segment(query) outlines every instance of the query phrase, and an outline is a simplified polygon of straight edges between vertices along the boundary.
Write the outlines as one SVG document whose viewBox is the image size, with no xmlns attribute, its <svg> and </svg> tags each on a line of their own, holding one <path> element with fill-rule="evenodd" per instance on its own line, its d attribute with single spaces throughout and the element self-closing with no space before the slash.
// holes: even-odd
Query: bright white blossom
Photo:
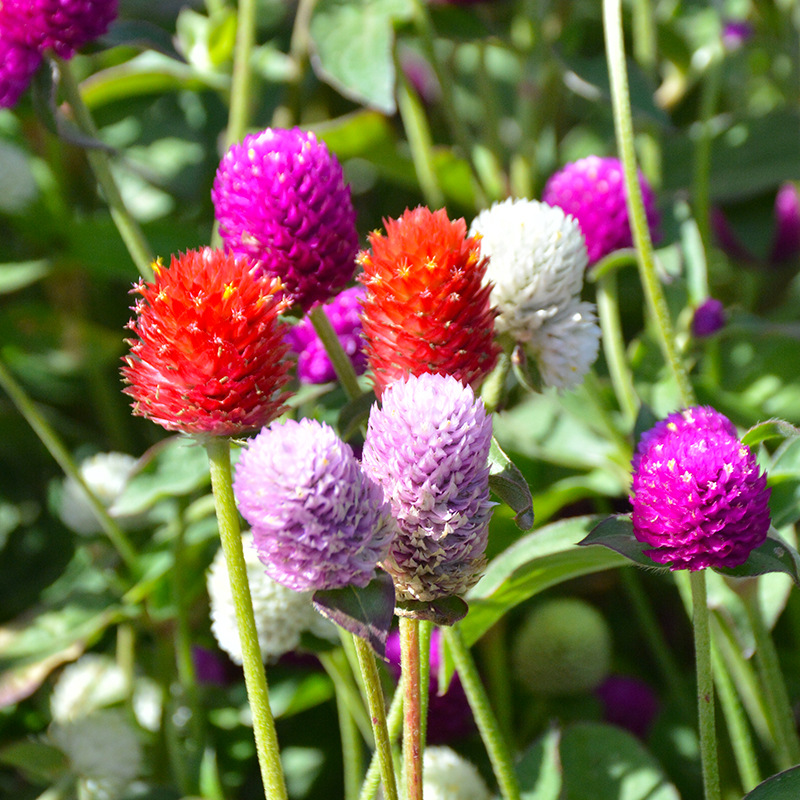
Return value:
<svg viewBox="0 0 800 800">
<path fill-rule="evenodd" d="M 492 301 L 498 312 L 495 326 L 498 333 L 508 335 L 523 346 L 530 357 L 534 358 L 544 383 L 562 389 L 571 388 L 579 383 L 597 356 L 600 333 L 592 304 L 579 301 L 588 260 L 586 246 L 578 223 L 560 209 L 534 200 L 507 199 L 480 213 L 471 224 L 470 235 L 481 235 L 481 253 L 489 257 L 487 277 L 493 284 Z"/>
<path fill-rule="evenodd" d="M 126 718 L 124 712 L 113 708 L 94 712 L 67 722 L 52 724 L 49 735 L 51 740 L 68 757 L 71 771 L 80 779 L 80 796 L 94 800 L 118 800 L 133 780 L 140 775 L 142 766 L 142 750 L 136 731 Z"/>
<path fill-rule="evenodd" d="M 64 668 L 55 685 L 50 700 L 51 714 L 54 721 L 65 722 L 84 716 L 92 712 L 124 700 L 128 692 L 128 687 L 124 672 L 111 657 L 99 654 L 89 653 Z"/>
<path fill-rule="evenodd" d="M 442 746 L 426 748 L 424 755 L 423 782 L 423 793 L 426 800 L 490 800 L 491 794 L 477 768 L 450 748 Z"/>
<path fill-rule="evenodd" d="M 134 471 L 138 460 L 129 455 L 115 452 L 99 453 L 84 460 L 80 465 L 80 473 L 86 483 L 106 508 L 110 508 L 122 493 Z M 102 529 L 91 506 L 79 484 L 71 479 L 66 479 L 64 483 L 59 514 L 65 525 L 77 533 L 85 535 L 99 533 Z"/>
<path fill-rule="evenodd" d="M 247 532 L 242 535 L 245 561 L 252 598 L 256 625 L 262 656 L 266 660 L 273 660 L 298 647 L 302 633 L 307 631 L 321 638 L 336 639 L 335 627 L 315 610 L 311 601 L 312 592 L 297 592 L 278 583 L 267 575 L 254 547 L 252 533 Z M 242 663 L 241 646 L 227 567 L 223 552 L 219 549 L 208 571 L 207 582 L 211 608 L 212 632 L 221 648 L 238 664 Z"/>
</svg>

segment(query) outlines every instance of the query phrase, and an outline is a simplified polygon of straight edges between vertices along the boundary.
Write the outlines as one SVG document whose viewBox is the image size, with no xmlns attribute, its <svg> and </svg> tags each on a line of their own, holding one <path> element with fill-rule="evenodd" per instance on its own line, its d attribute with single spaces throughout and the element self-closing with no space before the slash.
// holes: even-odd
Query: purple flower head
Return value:
<svg viewBox="0 0 800 800">
<path fill-rule="evenodd" d="M 722 302 L 714 298 L 708 298 L 695 310 L 692 321 L 692 333 L 694 337 L 699 338 L 710 336 L 718 331 L 725 325 L 726 317 Z"/>
<path fill-rule="evenodd" d="M 367 362 L 361 335 L 361 299 L 365 293 L 365 288 L 358 286 L 343 291 L 323 309 L 339 339 L 345 352 L 349 356 L 357 374 L 361 374 L 366 370 Z M 301 381 L 313 384 L 319 384 L 334 380 L 336 376 L 335 371 L 322 343 L 315 331 L 310 319 L 306 318 L 292 328 L 285 338 L 290 348 L 298 356 L 298 376 Z"/>
<path fill-rule="evenodd" d="M 69 59 L 86 44 L 104 34 L 117 16 L 117 0 L 3 0 L 0 6 L 0 28 L 4 37 L 42 53 L 47 50 L 52 50 L 62 58 Z"/>
<path fill-rule="evenodd" d="M 659 702 L 653 689 L 645 682 L 633 677 L 618 675 L 611 675 L 595 690 L 595 694 L 603 704 L 605 720 L 613 724 L 628 730 L 641 739 L 645 738 L 659 709 Z"/>
<path fill-rule="evenodd" d="M 610 253 L 633 244 L 626 201 L 623 167 L 619 159 L 611 157 L 603 158 L 592 155 L 567 165 L 549 179 L 544 189 L 542 200 L 549 205 L 558 206 L 577 220 L 586 241 L 590 266 Z M 660 238 L 660 218 L 656 205 L 655 194 L 644 176 L 640 172 L 639 177 L 649 229 L 654 240 Z"/>
<path fill-rule="evenodd" d="M 485 566 L 485 548 L 493 503 L 489 499 L 489 468 L 487 462 L 492 432 L 491 419 L 469 386 L 465 387 L 453 377 L 428 373 L 393 382 L 382 394 L 382 407 L 372 406 L 362 457 L 362 469 L 381 485 L 400 529 L 382 566 L 393 575 L 398 598 L 425 601 L 462 594 L 477 582 Z"/>
<path fill-rule="evenodd" d="M 349 585 L 365 586 L 372 577 L 377 563 L 384 558 L 395 529 L 379 486 L 363 474 L 349 446 L 341 441 L 328 425 L 309 419 L 272 424 L 261 431 L 242 452 L 235 472 L 234 489 L 239 510 L 252 527 L 255 547 L 268 575 L 276 581 L 296 591 L 339 588 Z"/>
<path fill-rule="evenodd" d="M 760 471 L 754 454 L 738 439 L 734 426 L 725 416 L 709 407 L 696 407 L 673 413 L 642 436 L 633 460 L 632 517 L 635 539 L 651 547 L 644 552 L 659 564 L 669 564 L 671 569 L 701 569 L 709 567 L 735 567 L 745 562 L 752 550 L 764 543 L 770 523 L 768 503 L 770 491 L 766 486 L 766 475 Z"/>
<path fill-rule="evenodd" d="M 429 744 L 444 744 L 471 734 L 475 728 L 474 719 L 458 673 L 454 673 L 446 692 L 440 696 L 438 692 L 438 673 L 441 663 L 441 653 L 442 637 L 440 628 L 433 628 L 430 644 L 430 665 L 427 740 Z M 399 632 L 395 630 L 388 635 L 385 654 L 394 677 L 399 680 L 401 673 L 401 649 Z"/>
<path fill-rule="evenodd" d="M 29 85 L 42 60 L 42 56 L 38 51 L 12 39 L 0 28 L 0 108 L 10 108 L 17 104 L 20 97 Z"/>
<path fill-rule="evenodd" d="M 746 20 L 732 20 L 725 23 L 722 32 L 722 41 L 725 49 L 731 52 L 738 50 L 752 37 L 754 32 L 753 25 Z"/>
<path fill-rule="evenodd" d="M 308 310 L 314 303 L 326 301 L 352 278 L 358 249 L 358 237 L 349 186 L 345 185 L 341 166 L 325 145 L 317 140 L 313 133 L 296 129 L 269 129 L 246 137 L 241 143 L 232 145 L 220 162 L 212 190 L 212 198 L 222 237 L 227 247 L 256 261 L 262 271 L 280 278 L 286 292 L 301 309 Z"/>
</svg>

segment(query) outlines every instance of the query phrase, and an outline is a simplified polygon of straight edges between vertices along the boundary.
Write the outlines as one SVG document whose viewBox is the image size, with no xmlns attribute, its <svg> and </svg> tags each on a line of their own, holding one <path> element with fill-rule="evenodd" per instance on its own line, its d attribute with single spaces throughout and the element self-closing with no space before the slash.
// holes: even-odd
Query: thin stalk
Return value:
<svg viewBox="0 0 800 800">
<path fill-rule="evenodd" d="M 294 67 L 294 71 L 288 84 L 285 101 L 275 109 L 271 122 L 273 127 L 289 128 L 298 122 L 301 105 L 301 89 L 307 68 L 310 39 L 309 31 L 311 16 L 317 0 L 299 0 L 292 30 L 288 54 Z"/>
<path fill-rule="evenodd" d="M 352 362 L 344 350 L 338 337 L 322 307 L 318 305 L 309 312 L 308 316 L 318 336 L 322 343 L 345 393 L 349 401 L 355 399 L 362 394 Z"/>
<path fill-rule="evenodd" d="M 363 764 L 363 746 L 358 726 L 350 708 L 349 702 L 337 688 L 335 694 L 342 749 L 344 780 L 344 800 L 357 800 L 362 780 Z"/>
<path fill-rule="evenodd" d="M 493 713 L 473 659 L 460 630 L 457 625 L 447 629 L 445 634 L 448 640 L 458 674 L 463 686 L 483 741 L 490 759 L 503 800 L 521 800 L 521 793 L 508 746 L 501 733 L 496 719 Z"/>
<path fill-rule="evenodd" d="M 105 507 L 87 484 L 74 460 L 57 434 L 4 364 L 0 360 L 0 386 L 8 395 L 18 410 L 68 478 L 77 483 L 81 488 L 103 530 L 129 570 L 136 572 L 137 558 L 136 550 L 124 532 L 109 514 Z"/>
<path fill-rule="evenodd" d="M 427 739 L 428 713 L 430 690 L 430 654 L 433 622 L 421 620 L 419 624 L 420 670 L 420 714 L 421 744 L 422 752 L 424 753 Z"/>
<path fill-rule="evenodd" d="M 86 150 L 87 159 L 101 188 L 112 218 L 133 261 L 143 279 L 149 281 L 153 279 L 151 264 L 153 260 L 152 251 L 138 223 L 130 213 L 125 204 L 112 173 L 108 154 L 100 148 Z M 98 131 L 88 109 L 83 101 L 80 91 L 69 62 L 56 58 L 61 80 L 62 88 L 73 113 L 76 124 L 82 133 L 95 140 L 99 138 Z"/>
<path fill-rule="evenodd" d="M 721 796 L 716 734 L 713 675 L 712 671 L 709 613 L 707 605 L 706 579 L 704 570 L 690 571 L 690 581 L 692 594 L 693 622 L 697 683 L 700 750 L 705 800 L 721 800 Z"/>
<path fill-rule="evenodd" d="M 402 676 L 392 699 L 387 717 L 387 725 L 390 741 L 396 741 L 401 729 L 403 720 L 403 708 L 404 690 Z M 373 752 L 372 758 L 363 784 L 359 800 L 373 800 L 376 795 L 380 780 L 380 759 L 377 752 Z"/>
<path fill-rule="evenodd" d="M 611 84 L 612 101 L 618 150 L 623 164 L 628 207 L 640 276 L 649 310 L 655 321 L 660 347 L 678 388 L 682 403 L 686 406 L 695 405 L 694 392 L 677 350 L 673 328 L 664 294 L 656 273 L 655 260 L 637 169 L 622 25 L 621 0 L 603 0 L 603 11 L 607 58 Z"/>
<path fill-rule="evenodd" d="M 632 5 L 633 21 L 633 38 L 634 56 L 637 62 L 649 75 L 654 76 L 657 64 L 657 39 L 654 18 L 654 7 L 651 0 L 634 0 Z"/>
<path fill-rule="evenodd" d="M 495 712 L 500 730 L 506 741 L 510 741 L 513 734 L 513 717 L 512 684 L 509 666 L 507 639 L 507 617 L 501 617 L 484 635 L 478 642 L 487 683 L 487 693 L 491 700 L 491 706 Z"/>
<path fill-rule="evenodd" d="M 386 718 L 384 697 L 381 685 L 374 654 L 367 643 L 359 637 L 353 636 L 355 647 L 363 682 L 372 725 L 386 800 L 398 800 L 397 787 L 392 756 L 391 743 Z"/>
<path fill-rule="evenodd" d="M 243 551 L 239 521 L 233 493 L 229 439 L 220 437 L 208 439 L 205 444 L 209 459 L 211 480 L 222 547 L 228 568 L 241 645 L 245 681 L 252 718 L 257 754 L 266 800 L 289 800 L 284 779 L 277 736 L 269 702 L 267 682 L 255 624 L 252 602 Z"/>
<path fill-rule="evenodd" d="M 371 726 L 360 692 L 353 679 L 345 653 L 341 650 L 337 650 L 330 653 L 320 652 L 317 657 L 333 683 L 337 699 L 337 705 L 341 701 L 348 710 L 364 740 L 372 750 L 374 743 Z"/>
<path fill-rule="evenodd" d="M 249 124 L 251 109 L 252 77 L 252 57 L 255 41 L 256 0 L 238 0 L 236 44 L 235 44 L 229 116 L 225 142 L 226 148 L 244 138 Z"/>
<path fill-rule="evenodd" d="M 420 676 L 420 657 L 419 620 L 401 616 L 400 621 L 401 653 L 401 665 L 405 693 L 404 706 L 403 751 L 407 796 L 408 800 L 423 800 L 423 755 L 421 731 L 420 699 L 421 695 Z"/>
<path fill-rule="evenodd" d="M 756 644 L 756 659 L 770 719 L 772 723 L 779 769 L 783 770 L 800 763 L 800 744 L 792 712 L 792 707 L 783 677 L 774 643 L 762 615 L 756 590 L 749 593 L 740 593 L 745 606 Z"/>
</svg>

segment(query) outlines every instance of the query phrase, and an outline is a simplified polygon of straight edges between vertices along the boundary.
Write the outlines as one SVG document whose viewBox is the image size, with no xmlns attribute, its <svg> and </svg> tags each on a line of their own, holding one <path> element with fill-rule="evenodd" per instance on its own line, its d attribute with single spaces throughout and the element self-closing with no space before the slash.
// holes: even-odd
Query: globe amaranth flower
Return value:
<svg viewBox="0 0 800 800">
<path fill-rule="evenodd" d="M 78 778 L 81 787 L 80 796 L 97 800 L 116 800 L 123 795 L 131 782 L 142 773 L 142 750 L 137 733 L 122 711 L 117 709 L 103 709 L 67 722 L 54 723 L 49 730 L 50 740 L 68 757 L 70 769 Z"/>
<path fill-rule="evenodd" d="M 358 278 L 368 290 L 363 305 L 363 335 L 376 393 L 380 396 L 389 384 L 406 376 L 427 373 L 449 374 L 466 384 L 477 385 L 494 366 L 499 351 L 494 341 L 494 313 L 490 303 L 491 285 L 484 282 L 487 260 L 481 256 L 478 238 L 466 236 L 466 224 L 463 219 L 450 221 L 444 208 L 433 212 L 423 206 L 406 212 L 398 219 L 385 219 L 386 235 L 375 232 L 368 237 L 371 249 L 360 253 L 359 260 L 364 272 Z"/>
<path fill-rule="evenodd" d="M 770 491 L 766 486 L 766 475 L 760 471 L 754 454 L 738 439 L 735 428 L 725 416 L 709 407 L 696 407 L 673 413 L 642 436 L 633 460 L 632 517 L 635 538 L 651 548 L 643 551 L 657 563 L 669 565 L 671 569 L 700 569 L 708 567 L 735 567 L 745 562 L 752 550 L 764 543 L 770 524 L 768 503 Z"/>
<path fill-rule="evenodd" d="M 365 293 L 361 286 L 348 289 L 342 292 L 331 302 L 323 307 L 324 312 L 328 317 L 343 349 L 350 359 L 357 374 L 363 374 L 367 365 L 361 333 L 361 299 Z M 291 351 L 297 355 L 297 373 L 300 380 L 307 383 L 316 384 L 325 383 L 336 379 L 336 373 L 322 342 L 316 333 L 310 319 L 306 318 L 290 329 L 287 335 L 287 342 Z"/>
<path fill-rule="evenodd" d="M 16 105 L 20 97 L 29 86 L 34 75 L 42 62 L 42 56 L 39 51 L 9 37 L 0 24 L 0 108 L 10 108 Z"/>
<path fill-rule="evenodd" d="M 395 527 L 379 486 L 362 472 L 349 446 L 341 441 L 331 427 L 309 418 L 280 424 L 274 423 L 260 432 L 243 451 L 236 467 L 234 489 L 239 510 L 251 526 L 258 555 L 272 579 L 296 591 L 339 588 L 350 585 L 365 586 L 372 578 L 377 565 L 385 556 Z"/>
<path fill-rule="evenodd" d="M 710 336 L 718 331 L 725 325 L 726 317 L 724 307 L 721 301 L 714 298 L 707 298 L 702 304 L 697 307 L 693 315 L 691 326 L 692 335 L 697 338 L 701 338 Z"/>
<path fill-rule="evenodd" d="M 659 710 L 659 702 L 656 694 L 650 685 L 636 677 L 621 675 L 609 675 L 603 683 L 595 689 L 594 693 L 603 704 L 604 720 L 627 730 L 642 739 L 646 737 Z"/>
<path fill-rule="evenodd" d="M 86 715 L 102 708 L 124 701 L 129 696 L 129 684 L 124 671 L 112 657 L 95 653 L 87 653 L 64 668 L 54 686 L 50 699 L 51 717 L 58 722 L 66 722 Z"/>
<path fill-rule="evenodd" d="M 491 299 L 498 312 L 495 327 L 499 334 L 507 334 L 517 342 L 523 344 L 528 355 L 533 357 L 544 383 L 564 389 L 578 384 L 596 359 L 599 347 L 600 329 L 597 324 L 594 304 L 580 301 L 587 259 L 586 245 L 577 222 L 560 208 L 535 201 L 509 199 L 494 205 L 477 216 L 470 229 L 470 235 L 480 235 L 482 253 L 490 258 L 486 278 L 493 283 Z"/>
<path fill-rule="evenodd" d="M 426 601 L 462 594 L 477 582 L 485 566 L 485 548 L 493 503 L 489 501 L 488 460 L 493 425 L 480 400 L 475 398 L 472 389 L 450 376 L 423 374 L 392 383 L 383 394 L 382 405 L 371 409 L 362 457 L 363 470 L 381 485 L 400 529 L 382 566 L 393 576 L 398 599 Z"/>
<path fill-rule="evenodd" d="M 524 687 L 532 693 L 544 695 L 573 695 L 593 690 L 606 678 L 611 663 L 612 643 L 610 627 L 600 612 L 588 603 L 578 598 L 559 598 L 546 601 L 534 608 L 517 631 L 512 652 L 512 659 L 515 675 Z"/>
<path fill-rule="evenodd" d="M 492 795 L 478 769 L 470 762 L 450 748 L 444 746 L 426 747 L 423 758 L 423 794 L 426 800 L 490 800 Z"/>
<path fill-rule="evenodd" d="M 205 247 L 173 257 L 169 268 L 156 263 L 153 283 L 140 282 L 135 289 L 142 295 L 133 308 L 137 315 L 128 325 L 139 339 L 128 341 L 132 348 L 121 373 L 128 385 L 124 391 L 133 398 L 133 413 L 144 416 L 170 430 L 193 434 L 236 435 L 258 429 L 283 411 L 283 387 L 288 380 L 286 326 L 277 318 L 284 305 L 278 298 L 280 283 L 274 279 L 258 278 L 248 260 Z"/>
<path fill-rule="evenodd" d="M 259 644 L 263 660 L 273 660 L 298 648 L 302 633 L 308 631 L 322 638 L 336 638 L 335 627 L 313 608 L 310 592 L 299 592 L 282 585 L 267 575 L 254 547 L 252 532 L 246 532 L 242 536 L 245 563 L 252 600 Z M 219 549 L 207 573 L 207 586 L 210 602 L 211 630 L 219 646 L 237 664 L 242 664 L 242 652 L 229 574 L 223 551 Z"/>
<path fill-rule="evenodd" d="M 603 158 L 593 155 L 568 164 L 548 180 L 541 200 L 550 205 L 558 206 L 577 220 L 586 242 L 590 266 L 613 251 L 633 245 L 630 227 L 622 162 L 612 157 Z M 660 216 L 657 209 L 655 194 L 644 176 L 640 173 L 639 178 L 648 224 L 653 240 L 659 237 Z"/>
<path fill-rule="evenodd" d="M 212 191 L 215 212 L 226 247 L 238 254 L 251 257 L 264 273 L 280 278 L 290 300 L 305 311 L 318 302 L 324 302 L 349 282 L 354 273 L 358 239 L 349 187 L 345 184 L 341 166 L 323 142 L 318 142 L 313 133 L 296 129 L 268 129 L 246 137 L 241 143 L 232 145 L 220 161 Z"/>
</svg>

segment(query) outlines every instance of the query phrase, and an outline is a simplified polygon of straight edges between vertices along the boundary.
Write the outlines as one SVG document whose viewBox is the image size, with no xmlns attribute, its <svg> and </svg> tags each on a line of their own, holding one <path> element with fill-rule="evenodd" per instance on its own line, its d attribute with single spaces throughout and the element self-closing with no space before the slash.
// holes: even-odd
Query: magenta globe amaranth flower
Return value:
<svg viewBox="0 0 800 800">
<path fill-rule="evenodd" d="M 372 406 L 361 462 L 365 472 L 381 485 L 400 529 L 382 566 L 393 576 L 398 599 L 426 601 L 462 594 L 478 581 L 486 562 L 484 554 L 493 503 L 489 499 L 489 477 L 488 456 L 492 432 L 491 419 L 471 389 L 450 376 L 425 373 L 392 383 L 382 394 L 382 407 Z"/>
<path fill-rule="evenodd" d="M 0 108 L 10 108 L 14 106 L 29 85 L 42 60 L 41 54 L 36 50 L 26 45 L 9 38 L 0 27 Z"/>
<path fill-rule="evenodd" d="M 770 524 L 768 502 L 771 490 L 766 487 L 766 475 L 760 471 L 754 454 L 738 438 L 733 424 L 723 415 L 709 407 L 696 407 L 673 413 L 643 435 L 633 460 L 632 519 L 635 538 L 651 548 L 643 552 L 658 563 L 669 565 L 671 569 L 697 570 L 709 567 L 735 567 L 744 563 L 752 550 L 764 543 Z"/>
<path fill-rule="evenodd" d="M 627 207 L 623 165 L 617 158 L 592 155 L 568 164 L 548 180 L 544 190 L 542 200 L 549 205 L 558 206 L 578 221 L 586 243 L 590 266 L 608 254 L 622 248 L 631 247 L 633 243 Z M 655 194 L 644 176 L 640 172 L 639 180 L 644 202 L 648 226 L 654 241 L 659 238 L 660 217 L 657 209 Z"/>
<path fill-rule="evenodd" d="M 361 299 L 365 293 L 363 287 L 358 286 L 343 291 L 331 302 L 323 308 L 331 323 L 333 329 L 337 335 L 344 351 L 350 359 L 357 374 L 361 374 L 366 370 L 367 362 L 361 334 Z M 307 383 L 318 384 L 335 380 L 336 374 L 322 342 L 317 335 L 310 319 L 306 318 L 290 329 L 286 339 L 291 351 L 297 355 L 297 372 L 300 380 Z"/>
<path fill-rule="evenodd" d="M 698 306 L 693 315 L 691 326 L 693 336 L 700 338 L 711 336 L 725 326 L 726 318 L 725 310 L 722 302 L 714 298 L 707 298 L 702 304 Z"/>
<path fill-rule="evenodd" d="M 234 490 L 239 510 L 251 526 L 255 547 L 268 575 L 281 584 L 297 591 L 340 588 L 348 585 L 365 586 L 373 576 L 376 565 L 384 558 L 395 528 L 379 486 L 362 473 L 350 447 L 342 441 L 328 425 L 309 419 L 272 424 L 257 435 L 242 452 L 235 471 Z"/>
<path fill-rule="evenodd" d="M 317 140 L 313 133 L 295 129 L 268 129 L 246 137 L 241 143 L 232 145 L 221 160 L 212 189 L 212 198 L 221 234 L 228 249 L 256 260 L 262 271 L 280 278 L 288 295 L 304 311 L 317 302 L 324 302 L 349 282 L 354 273 L 358 239 L 349 187 L 345 185 L 341 166 L 325 145 Z"/>
</svg>

